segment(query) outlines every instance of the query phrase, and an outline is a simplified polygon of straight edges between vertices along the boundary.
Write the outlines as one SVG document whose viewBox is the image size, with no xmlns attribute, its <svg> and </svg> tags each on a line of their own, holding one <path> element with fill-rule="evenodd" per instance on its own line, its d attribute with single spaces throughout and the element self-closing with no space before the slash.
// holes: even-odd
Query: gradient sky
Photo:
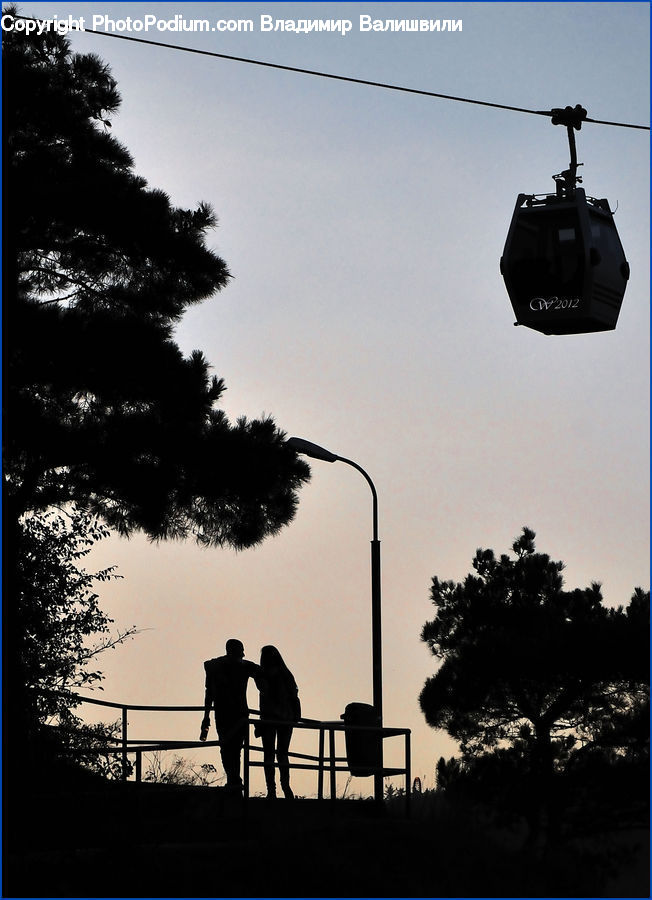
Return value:
<svg viewBox="0 0 652 900">
<path fill-rule="evenodd" d="M 209 241 L 226 260 L 235 279 L 217 296 L 186 314 L 176 333 L 183 350 L 201 349 L 228 386 L 222 405 L 231 417 L 271 414 L 280 428 L 359 462 L 378 487 L 382 562 L 385 724 L 413 729 L 413 772 L 433 787 L 436 760 L 457 750 L 450 738 L 425 726 L 417 696 L 436 663 L 419 639 L 421 626 L 435 613 L 428 596 L 431 576 L 462 580 L 479 545 L 505 553 L 525 523 L 537 531 L 537 548 L 565 562 L 568 589 L 600 581 L 609 606 L 627 603 L 635 586 L 649 586 L 649 132 L 586 124 L 576 138 L 586 192 L 610 200 L 631 273 L 616 332 L 553 338 L 516 327 L 498 265 L 517 194 L 553 191 L 552 176 L 568 166 L 567 134 L 545 118 L 365 87 L 75 33 L 73 48 L 97 53 L 110 64 L 124 101 L 112 131 L 133 153 L 137 171 L 181 206 L 212 203 L 221 222 Z M 306 717 L 337 719 L 350 701 L 371 702 L 370 577 L 371 497 L 364 479 L 349 466 L 315 462 L 294 523 L 259 548 L 241 553 L 113 537 L 94 552 L 92 564 L 116 564 L 124 579 L 101 589 L 101 605 L 120 625 L 148 629 L 102 659 L 105 699 L 140 704 L 192 704 L 203 700 L 203 659 L 221 654 L 227 637 L 240 637 L 253 660 L 266 642 L 277 645 L 296 677 Z M 649 7 L 647 3 L 55 3 L 21 4 L 27 16 L 75 16 L 221 18 L 350 18 L 351 33 L 148 33 L 150 39 L 531 109 L 583 104 L 592 118 L 649 124 Z M 380 18 L 463 19 L 463 31 L 451 33 L 359 33 L 359 14 Z M 132 715 L 131 735 L 197 739 L 200 715 Z M 315 776 L 294 776 L 300 793 L 315 793 Z M 371 791 L 371 779 L 353 779 L 352 791 Z"/>
</svg>

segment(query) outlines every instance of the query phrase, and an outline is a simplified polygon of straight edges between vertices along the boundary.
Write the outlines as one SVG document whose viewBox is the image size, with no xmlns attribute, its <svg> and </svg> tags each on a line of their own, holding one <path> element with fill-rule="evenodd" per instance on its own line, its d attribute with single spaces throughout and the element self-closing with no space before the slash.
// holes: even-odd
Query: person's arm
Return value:
<svg viewBox="0 0 652 900">
<path fill-rule="evenodd" d="M 250 675 L 253 679 L 259 692 L 259 720 L 254 726 L 254 732 L 255 736 L 260 737 L 262 734 L 262 726 L 260 721 L 263 717 L 264 696 L 263 696 L 266 685 L 266 680 L 263 675 L 262 668 L 255 663 L 251 663 Z"/>
<path fill-rule="evenodd" d="M 294 721 L 299 721 L 301 718 L 301 706 L 297 684 L 292 673 L 288 670 L 289 677 L 288 682 L 289 691 L 293 712 Z"/>
<path fill-rule="evenodd" d="M 201 726 L 201 731 L 200 740 L 206 740 L 207 735 L 210 727 L 210 713 L 213 703 L 213 697 L 211 687 L 211 681 L 208 668 L 208 661 L 204 663 L 206 675 L 205 683 L 204 714 Z"/>
<path fill-rule="evenodd" d="M 257 688 L 259 692 L 264 691 L 266 683 L 263 675 L 263 671 L 261 667 L 255 663 L 251 663 L 250 674 L 253 678 Z"/>
</svg>

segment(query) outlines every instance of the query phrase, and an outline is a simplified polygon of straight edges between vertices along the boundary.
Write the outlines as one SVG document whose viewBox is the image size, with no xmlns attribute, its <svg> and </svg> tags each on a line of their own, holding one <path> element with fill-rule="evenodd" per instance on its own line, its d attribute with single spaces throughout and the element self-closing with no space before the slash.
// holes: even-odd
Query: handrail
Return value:
<svg viewBox="0 0 652 900">
<path fill-rule="evenodd" d="M 121 709 L 125 708 L 137 711 L 204 711 L 204 705 L 190 706 L 156 706 L 127 704 L 97 699 L 76 694 L 69 692 L 39 689 L 39 693 L 45 693 L 58 696 L 72 697 L 76 700 L 92 704 Z"/>
<path fill-rule="evenodd" d="M 68 692 L 45 689 L 39 689 L 39 693 L 70 697 L 82 702 L 114 708 L 138 711 L 204 711 L 204 705 L 169 706 L 161 705 L 140 705 L 102 700 Z M 298 721 L 291 724 L 295 727 L 302 727 L 321 726 L 343 731 L 352 729 L 357 730 L 380 731 L 386 736 L 404 734 L 411 729 L 392 727 L 346 725 L 340 720 L 318 720 L 302 717 Z M 284 720 L 279 720 L 266 719 L 267 724 L 282 725 L 289 724 Z M 248 708 L 249 714 L 261 715 L 258 709 Z"/>
<path fill-rule="evenodd" d="M 319 731 L 319 751 L 317 756 L 292 752 L 288 754 L 291 759 L 306 759 L 314 764 L 290 762 L 290 768 L 313 770 L 318 771 L 318 798 L 323 800 L 323 775 L 328 770 L 330 777 L 330 799 L 335 800 L 336 787 L 335 778 L 336 772 L 350 771 L 347 757 L 337 756 L 335 750 L 335 732 L 366 732 L 378 734 L 381 741 L 389 737 L 403 736 L 405 740 L 405 765 L 401 767 L 382 767 L 365 766 L 371 774 L 384 776 L 395 775 L 405 775 L 406 814 L 409 814 L 411 789 L 410 754 L 410 729 L 384 726 L 345 724 L 342 720 L 326 721 L 303 718 L 291 723 L 279 720 L 265 719 L 271 725 L 290 725 L 294 728 Z M 127 780 L 129 768 L 128 754 L 136 754 L 136 780 L 140 782 L 142 769 L 142 753 L 153 752 L 157 750 L 174 750 L 220 746 L 220 741 L 178 741 L 154 739 L 129 739 L 127 733 L 127 715 L 129 711 L 174 712 L 181 711 L 193 712 L 205 710 L 203 705 L 171 706 L 128 704 L 87 697 L 69 692 L 42 690 L 42 693 L 62 695 L 78 701 L 122 710 L 122 737 L 112 739 L 113 745 L 104 744 L 84 748 L 82 752 L 103 754 L 118 753 L 122 754 L 123 780 Z M 262 751 L 263 747 L 251 744 L 248 736 L 244 748 L 244 770 L 245 798 L 248 798 L 249 780 L 249 767 L 264 767 L 264 761 L 250 760 L 249 750 Z M 246 722 L 248 735 L 250 727 L 259 723 L 261 718 L 251 719 L 252 714 L 259 716 L 259 710 L 249 708 Z M 325 733 L 329 734 L 328 751 L 325 746 Z"/>
<path fill-rule="evenodd" d="M 396 736 L 405 733 L 411 729 L 393 727 L 379 726 L 346 725 L 339 720 L 317 720 L 303 717 L 297 721 L 290 724 L 297 728 L 304 728 L 325 727 L 340 731 L 352 730 L 381 732 L 385 736 Z M 106 701 L 69 693 L 54 691 L 41 691 L 45 693 L 70 696 L 82 702 L 114 708 L 138 711 L 204 711 L 204 705 L 188 706 L 140 705 Z M 287 725 L 288 721 L 264 719 L 268 724 L 279 725 Z M 260 715 L 259 710 L 250 707 L 247 712 Z M 202 745 L 210 742 L 201 742 Z"/>
</svg>

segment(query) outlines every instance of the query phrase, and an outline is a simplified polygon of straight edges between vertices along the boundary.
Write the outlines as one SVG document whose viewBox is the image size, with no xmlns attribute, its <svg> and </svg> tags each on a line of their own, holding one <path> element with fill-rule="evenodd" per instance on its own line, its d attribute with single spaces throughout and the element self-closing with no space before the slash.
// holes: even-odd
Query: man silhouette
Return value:
<svg viewBox="0 0 652 900">
<path fill-rule="evenodd" d="M 244 647 L 241 641 L 230 638 L 226 643 L 226 655 L 205 661 L 204 666 L 206 675 L 204 709 L 200 740 L 206 740 L 210 724 L 210 710 L 214 706 L 216 727 L 220 744 L 220 750 L 223 767 L 227 777 L 226 789 L 241 794 L 243 786 L 240 774 L 241 752 L 247 732 L 246 721 L 248 717 L 247 692 L 248 681 L 251 676 L 260 690 L 261 682 L 260 667 L 254 663 L 244 659 Z"/>
</svg>

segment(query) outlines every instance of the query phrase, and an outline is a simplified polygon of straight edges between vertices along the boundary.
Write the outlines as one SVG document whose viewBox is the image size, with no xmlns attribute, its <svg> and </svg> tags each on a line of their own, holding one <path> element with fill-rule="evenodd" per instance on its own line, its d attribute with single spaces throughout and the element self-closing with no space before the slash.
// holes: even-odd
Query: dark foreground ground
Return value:
<svg viewBox="0 0 652 900">
<path fill-rule="evenodd" d="M 518 836 L 488 830 L 459 810 L 436 808 L 417 794 L 409 821 L 402 814 L 402 800 L 394 800 L 378 814 L 370 800 L 269 802 L 256 797 L 245 804 L 213 788 L 87 782 L 58 788 L 41 786 L 15 808 L 6 808 L 3 897 L 632 897 L 649 897 L 649 833 L 642 829 L 609 832 L 568 841 L 542 852 L 523 848 Z"/>
</svg>

